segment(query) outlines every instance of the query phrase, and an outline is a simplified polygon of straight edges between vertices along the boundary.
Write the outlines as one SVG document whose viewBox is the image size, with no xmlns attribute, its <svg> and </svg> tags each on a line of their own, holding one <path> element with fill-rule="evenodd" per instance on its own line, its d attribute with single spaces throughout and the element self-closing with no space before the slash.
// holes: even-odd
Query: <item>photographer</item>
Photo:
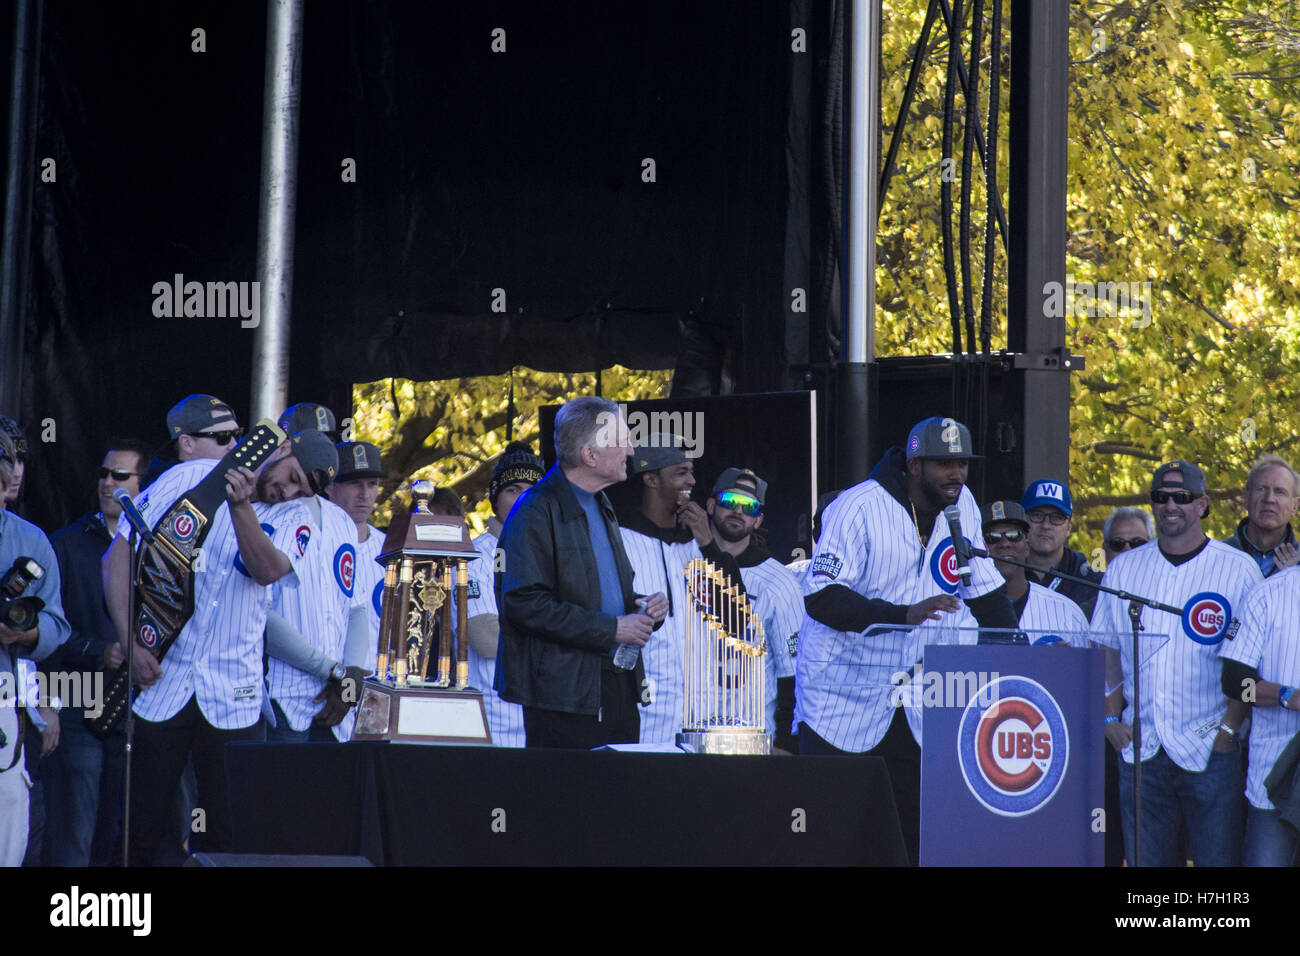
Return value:
<svg viewBox="0 0 1300 956">
<path fill-rule="evenodd" d="M 35 597 L 45 602 L 35 626 L 25 630 L 15 629 L 0 619 L 0 697 L 0 734 L 5 739 L 0 748 L 0 840 L 0 866 L 17 866 L 22 860 L 27 846 L 29 781 L 22 760 L 22 711 L 16 706 L 18 658 L 41 660 L 68 639 L 70 629 L 61 609 L 59 568 L 48 539 L 39 528 L 5 510 L 5 499 L 13 479 L 17 457 L 12 440 L 0 433 L 0 573 L 6 572 L 18 558 L 32 558 L 44 569 L 44 575 L 27 587 L 22 597 Z M 8 605 L 8 600 L 0 597 L 0 605 Z"/>
</svg>

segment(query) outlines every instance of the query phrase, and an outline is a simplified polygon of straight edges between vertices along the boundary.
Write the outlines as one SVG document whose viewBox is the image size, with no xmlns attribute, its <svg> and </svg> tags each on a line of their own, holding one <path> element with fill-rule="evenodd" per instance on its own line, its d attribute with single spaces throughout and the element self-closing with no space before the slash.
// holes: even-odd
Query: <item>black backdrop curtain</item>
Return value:
<svg viewBox="0 0 1300 956">
<path fill-rule="evenodd" d="M 502 372 L 517 363 L 560 372 L 611 366 L 678 368 L 678 394 L 783 389 L 797 384 L 790 363 L 824 360 L 826 311 L 825 256 L 839 185 L 827 179 L 830 122 L 839 101 L 838 61 L 828 54 L 838 5 L 810 0 L 701 0 L 427 3 L 309 1 L 305 8 L 290 400 L 324 400 L 346 415 L 351 383 L 392 375 L 428 379 Z M 253 333 L 236 318 L 155 317 L 155 282 L 251 282 L 255 275 L 266 7 L 258 2 L 49 3 L 44 7 L 36 157 L 55 159 L 57 180 L 34 185 L 31 270 L 21 419 L 35 448 L 21 511 L 50 530 L 93 504 L 93 469 L 110 434 L 161 442 L 165 409 L 190 391 L 222 395 L 248 420 Z M 807 289 L 812 315 L 790 311 L 793 286 Z M 808 53 L 792 52 L 793 28 L 805 29 Z M 355 160 L 356 182 L 343 182 L 344 160 Z M 491 50 L 496 28 L 504 30 L 505 53 Z M 642 181 L 645 159 L 654 160 L 655 182 Z M 203 29 L 206 52 L 193 52 L 195 29 Z M 497 289 L 504 291 L 506 313 L 492 311 Z"/>
</svg>

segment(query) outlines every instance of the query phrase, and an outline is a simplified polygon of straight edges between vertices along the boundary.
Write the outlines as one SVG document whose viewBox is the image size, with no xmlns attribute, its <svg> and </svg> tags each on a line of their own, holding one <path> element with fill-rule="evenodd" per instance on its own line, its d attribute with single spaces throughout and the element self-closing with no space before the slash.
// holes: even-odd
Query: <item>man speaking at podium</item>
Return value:
<svg viewBox="0 0 1300 956">
<path fill-rule="evenodd" d="M 911 671 L 921 659 L 925 642 L 940 638 L 932 623 L 963 609 L 962 599 L 981 627 L 1014 629 L 1018 625 L 1001 576 L 990 559 L 972 559 L 967 582 L 957 576 L 953 533 L 941 514 L 947 506 L 958 506 L 963 534 L 982 549 L 979 509 L 965 483 L 973 453 L 969 429 L 951 419 L 929 418 L 912 427 L 905 450 L 890 449 L 867 480 L 845 491 L 829 506 L 804 585 L 806 616 L 800 632 L 796 677 L 796 710 L 801 754 L 858 753 L 883 757 L 889 770 L 910 862 L 918 861 L 920 801 L 920 719 L 907 708 L 895 706 L 898 688 L 890 676 Z M 916 630 L 862 633 L 875 624 L 916 626 Z"/>
</svg>

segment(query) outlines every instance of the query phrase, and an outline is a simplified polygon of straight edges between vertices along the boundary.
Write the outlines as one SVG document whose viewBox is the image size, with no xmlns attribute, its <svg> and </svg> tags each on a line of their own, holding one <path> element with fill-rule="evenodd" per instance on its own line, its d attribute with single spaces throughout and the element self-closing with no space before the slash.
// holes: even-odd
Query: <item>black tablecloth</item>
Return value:
<svg viewBox="0 0 1300 956">
<path fill-rule="evenodd" d="M 886 768 L 879 758 L 831 757 L 749 757 L 352 743 L 348 744 L 234 744 L 226 750 L 237 853 L 360 854 L 378 865 L 886 865 L 906 862 Z"/>
</svg>

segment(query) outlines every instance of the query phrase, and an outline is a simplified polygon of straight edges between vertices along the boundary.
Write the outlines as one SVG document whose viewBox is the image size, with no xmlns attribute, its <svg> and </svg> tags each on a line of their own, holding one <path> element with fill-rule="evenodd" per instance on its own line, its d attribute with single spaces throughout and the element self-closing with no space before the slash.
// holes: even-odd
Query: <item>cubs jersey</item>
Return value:
<svg viewBox="0 0 1300 956">
<path fill-rule="evenodd" d="M 471 685 L 482 692 L 494 745 L 509 747 L 524 747 L 525 737 L 522 706 L 502 700 L 494 688 L 495 668 L 495 657 L 489 658 L 478 654 L 471 644 L 468 651 Z M 473 539 L 473 545 L 480 556 L 468 564 L 469 584 L 468 618 L 484 614 L 498 615 L 494 589 L 494 577 L 497 561 L 498 536 L 489 530 Z"/>
<path fill-rule="evenodd" d="M 137 695 L 133 711 L 144 720 L 161 721 L 175 716 L 193 696 L 208 723 L 220 729 L 237 729 L 253 725 L 261 715 L 264 631 L 271 588 L 255 582 L 242 564 L 228 503 L 223 502 L 215 513 L 193 573 L 194 611 L 160 665 L 162 674 L 158 681 Z M 307 509 L 299 500 L 272 505 L 257 502 L 252 505 L 263 530 L 290 563 L 292 571 L 277 583 L 294 587 L 298 570 L 314 536 Z M 201 459 L 173 465 L 133 500 L 147 523 L 154 524 L 183 494 L 195 486 L 219 463 L 211 459 Z M 129 524 L 119 521 L 117 535 L 128 541 Z"/>
<path fill-rule="evenodd" d="M 327 499 L 317 498 L 306 504 L 313 525 L 313 543 L 298 570 L 298 586 L 287 586 L 281 581 L 272 586 L 271 606 L 310 643 L 334 660 L 342 660 L 349 615 L 352 606 L 363 604 L 365 599 L 356 588 L 357 540 L 356 525 L 347 512 Z M 321 705 L 315 701 L 327 682 L 315 675 L 298 670 L 278 659 L 271 658 L 268 665 L 267 684 L 271 698 L 277 701 L 294 731 L 307 730 Z"/>
<path fill-rule="evenodd" d="M 837 583 L 867 598 L 907 606 L 942 593 L 954 594 L 964 601 L 991 593 L 1005 582 L 990 559 L 971 558 L 971 586 L 963 585 L 958 577 L 955 551 L 946 521 L 940 515 L 923 545 L 911 511 L 873 477 L 845 491 L 829 505 L 823 516 L 821 535 L 804 579 L 804 598 Z M 964 603 L 960 611 L 909 629 L 867 634 L 839 631 L 805 614 L 800 632 L 796 674 L 796 724 L 802 720 L 831 745 L 849 752 L 864 752 L 880 743 L 894 715 L 899 673 L 910 673 L 923 656 L 924 645 L 950 641 L 954 628 L 976 626 L 974 617 Z M 979 510 L 969 489 L 962 487 L 957 503 L 965 536 L 978 548 L 984 548 Z M 921 740 L 921 711 L 908 706 L 907 718 L 915 740 Z"/>
<path fill-rule="evenodd" d="M 1218 655 L 1255 667 L 1261 679 L 1291 687 L 1300 686 L 1300 566 L 1294 566 L 1275 573 L 1249 593 L 1242 603 L 1236 637 L 1221 642 Z M 1300 731 L 1300 712 L 1276 706 L 1252 708 L 1246 797 L 1254 807 L 1269 810 L 1276 809 L 1267 794 L 1264 781 L 1287 745 Z"/>
<path fill-rule="evenodd" d="M 764 628 L 768 652 L 765 657 L 766 729 L 769 734 L 776 734 L 777 679 L 794 677 L 799 630 L 803 619 L 802 591 L 797 577 L 778 561 L 770 557 L 758 564 L 740 568 L 747 596 Z"/>
<path fill-rule="evenodd" d="M 685 635 L 689 612 L 684 569 L 689 561 L 703 557 L 694 539 L 684 543 L 667 542 L 623 526 L 620 530 L 626 554 L 634 573 L 634 588 L 640 594 L 664 593 L 669 599 L 669 610 L 661 627 L 653 633 L 641 652 L 645 675 L 644 698 L 650 702 L 640 709 L 640 743 L 676 744 L 676 736 L 682 729 L 685 705 Z"/>
<path fill-rule="evenodd" d="M 368 525 L 368 539 L 357 542 L 354 586 L 354 590 L 360 604 L 365 610 L 370 638 L 366 653 L 364 665 L 368 673 L 373 673 L 377 665 L 379 626 L 383 590 L 384 568 L 378 561 L 385 535 L 372 525 Z M 349 741 L 356 718 L 356 709 L 354 706 L 333 729 L 337 740 Z"/>
<path fill-rule="evenodd" d="M 1029 633 L 1030 643 L 1049 642 L 1051 637 L 1057 635 L 1073 646 L 1087 648 L 1093 646 L 1089 634 L 1089 621 L 1076 602 L 1053 589 L 1029 582 L 1028 598 L 1019 619 L 1020 627 Z"/>
<path fill-rule="evenodd" d="M 1163 556 L 1156 540 L 1116 555 L 1108 565 L 1102 584 L 1184 609 L 1181 615 L 1143 607 L 1137 666 L 1141 667 L 1142 760 L 1147 760 L 1163 747 L 1171 760 L 1188 771 L 1204 771 L 1228 703 L 1221 689 L 1220 643 L 1247 593 L 1263 579 L 1257 564 L 1245 554 L 1211 538 L 1196 556 L 1176 565 Z M 1117 636 L 1132 633 L 1127 603 L 1104 591 L 1099 597 L 1092 623 L 1095 642 L 1120 652 L 1126 705 L 1122 720 L 1132 725 L 1134 660 L 1132 638 Z M 1121 752 L 1125 761 L 1133 762 L 1132 743 Z"/>
</svg>

